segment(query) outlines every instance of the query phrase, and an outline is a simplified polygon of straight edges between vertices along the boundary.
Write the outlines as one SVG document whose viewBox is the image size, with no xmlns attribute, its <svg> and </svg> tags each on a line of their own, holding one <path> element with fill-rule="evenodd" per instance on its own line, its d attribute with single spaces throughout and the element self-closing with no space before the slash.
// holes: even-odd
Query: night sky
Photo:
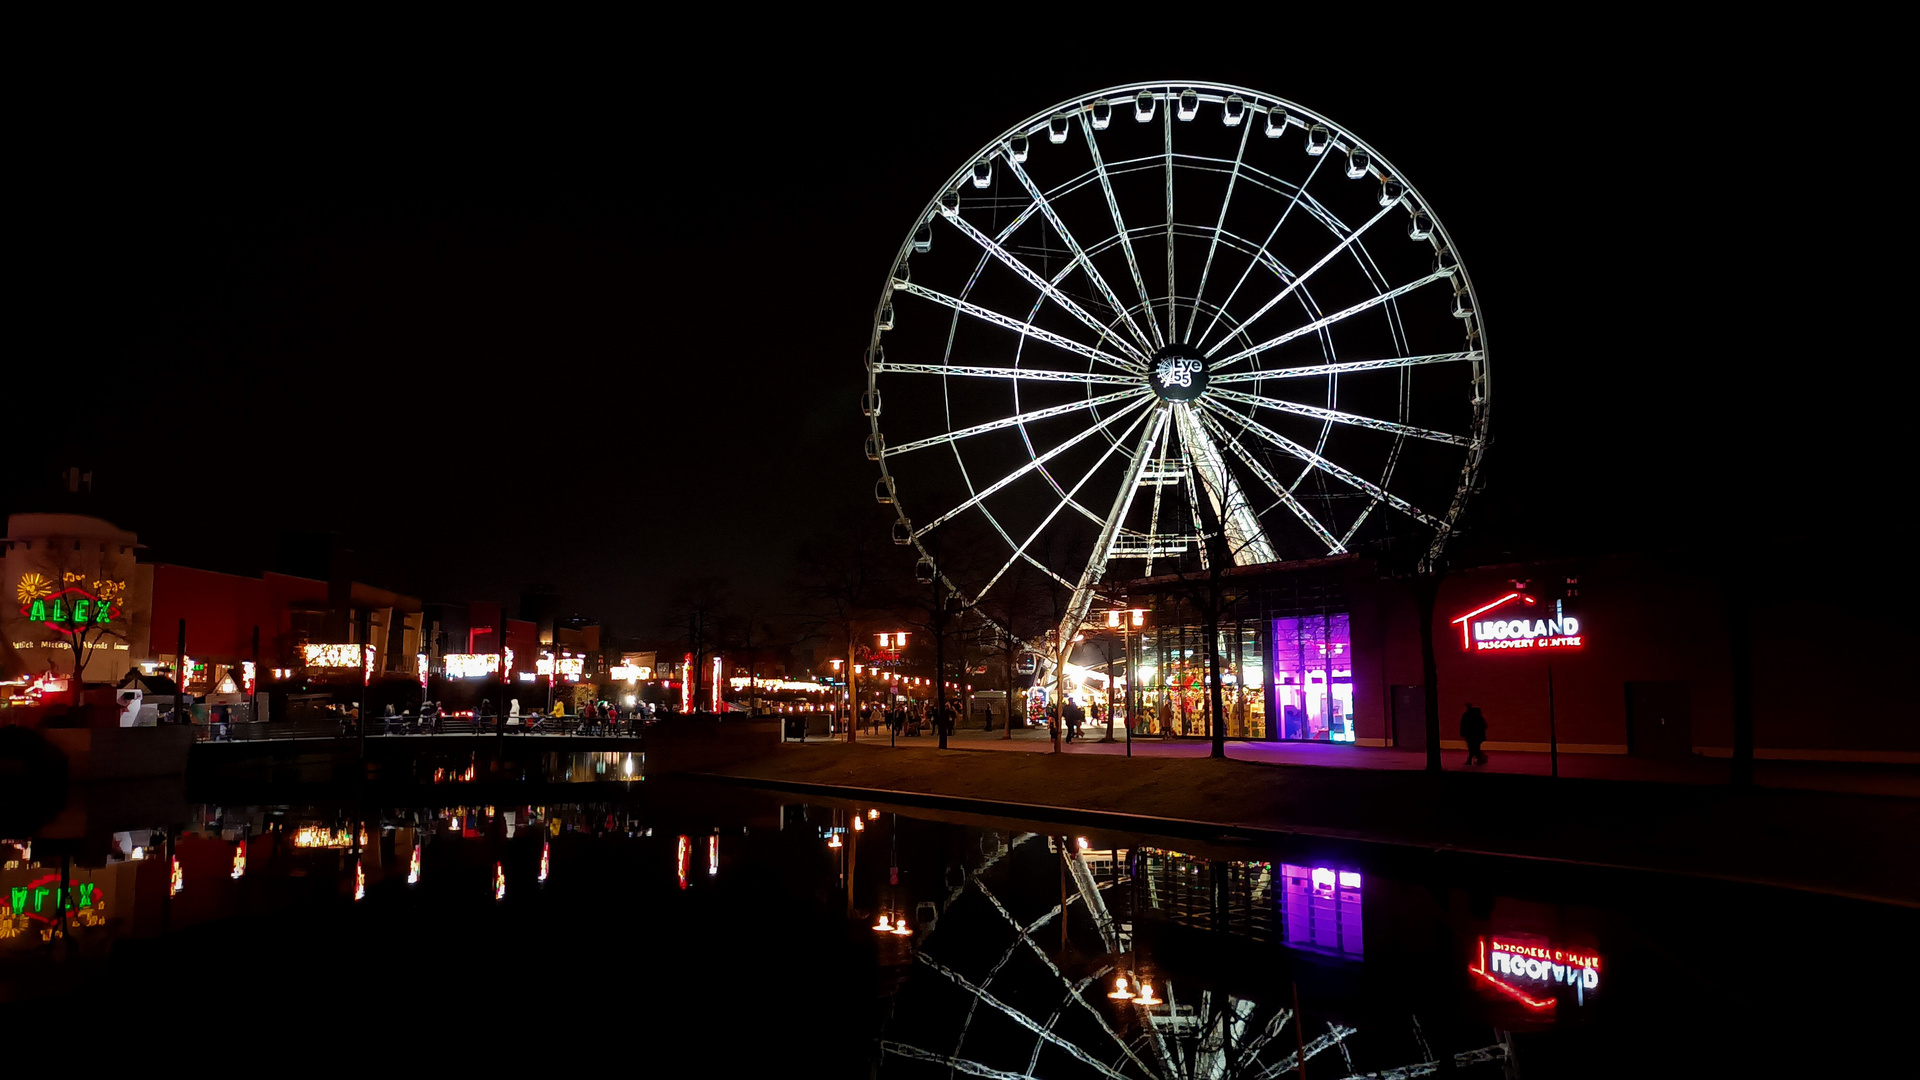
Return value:
<svg viewBox="0 0 1920 1080">
<path fill-rule="evenodd" d="M 1727 242 L 1748 216 L 1732 192 L 1787 151 L 1727 132 L 1767 83 L 1761 68 L 1704 73 L 1680 44 L 1566 35 L 1504 50 L 1363 24 L 1220 54 L 1217 31 L 1105 61 L 1067 26 L 1014 38 L 960 18 L 948 40 L 1003 41 L 992 57 L 943 52 L 938 34 L 877 46 L 856 29 L 782 50 L 654 39 L 640 59 L 521 44 L 327 57 L 103 62 L 33 108 L 13 170 L 32 196 L 14 201 L 16 342 L 7 361 L 11 447 L 0 507 L 42 509 L 68 464 L 94 472 L 94 511 L 139 531 L 154 558 L 246 572 L 270 568 L 281 529 L 335 529 L 361 554 L 361 577 L 432 599 L 514 598 L 530 582 L 558 586 L 568 605 L 644 633 L 675 577 L 722 573 L 747 593 L 783 583 L 795 541 L 850 513 L 885 531 L 861 445 L 861 350 L 892 253 L 938 184 L 1000 129 L 1063 98 L 1133 79 L 1201 78 L 1247 85 L 1308 105 L 1380 147 L 1428 198 L 1456 240 L 1480 295 L 1492 356 L 1494 449 L 1468 528 L 1482 546 L 1626 547 L 1750 534 L 1756 523 L 1815 532 L 1830 514 L 1858 514 L 1872 483 L 1808 455 L 1808 446 L 1867 461 L 1882 450 L 1869 424 L 1820 419 L 1850 394 L 1832 382 L 1782 378 L 1733 331 L 1767 273 Z M 1842 181 L 1811 167 L 1800 180 L 1811 198 Z M 1801 114 L 1783 106 L 1779 139 Z"/>
</svg>

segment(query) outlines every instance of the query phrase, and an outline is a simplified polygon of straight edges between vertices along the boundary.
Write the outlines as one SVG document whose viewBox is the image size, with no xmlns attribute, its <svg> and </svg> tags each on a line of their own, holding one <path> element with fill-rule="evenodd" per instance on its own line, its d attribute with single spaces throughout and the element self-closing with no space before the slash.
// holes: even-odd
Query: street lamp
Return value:
<svg viewBox="0 0 1920 1080">
<path fill-rule="evenodd" d="M 1132 630 L 1143 627 L 1146 610 L 1134 608 L 1114 608 L 1106 612 L 1106 625 L 1109 630 L 1120 630 L 1123 642 L 1123 660 L 1122 669 L 1125 674 L 1127 683 L 1127 694 L 1124 702 L 1128 711 L 1127 728 L 1127 756 L 1131 757 L 1131 737 L 1135 711 L 1133 704 L 1134 680 L 1132 676 L 1132 659 L 1130 637 Z M 1109 654 L 1108 671 L 1108 714 L 1107 733 L 1102 742 L 1114 741 L 1112 732 L 1113 710 L 1112 688 L 1113 682 L 1112 660 Z"/>
</svg>

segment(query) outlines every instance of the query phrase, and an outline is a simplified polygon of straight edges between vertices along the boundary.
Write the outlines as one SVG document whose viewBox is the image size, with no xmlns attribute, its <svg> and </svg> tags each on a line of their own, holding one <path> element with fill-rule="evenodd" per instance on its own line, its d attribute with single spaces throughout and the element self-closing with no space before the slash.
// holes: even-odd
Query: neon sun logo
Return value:
<svg viewBox="0 0 1920 1080">
<path fill-rule="evenodd" d="M 1159 361 L 1156 370 L 1156 377 L 1163 388 L 1175 386 L 1191 387 L 1194 375 L 1202 370 L 1202 361 L 1192 358 L 1167 358 Z"/>
</svg>

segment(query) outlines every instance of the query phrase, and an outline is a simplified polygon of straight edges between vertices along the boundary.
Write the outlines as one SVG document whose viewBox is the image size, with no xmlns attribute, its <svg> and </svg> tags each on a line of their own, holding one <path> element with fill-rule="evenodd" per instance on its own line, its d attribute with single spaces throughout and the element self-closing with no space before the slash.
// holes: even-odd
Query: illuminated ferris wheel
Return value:
<svg viewBox="0 0 1920 1080">
<path fill-rule="evenodd" d="M 881 469 L 875 497 L 895 510 L 894 542 L 919 549 L 922 577 L 947 576 L 931 555 L 949 532 L 970 551 L 992 550 L 990 564 L 953 585 L 968 602 L 987 602 L 1023 564 L 1070 591 L 1063 632 L 1083 623 L 1103 578 L 1131 562 L 1130 576 L 1342 553 L 1390 537 L 1437 557 L 1460 518 L 1486 448 L 1490 381 L 1485 336 L 1468 273 L 1432 208 L 1399 170 L 1354 134 L 1298 105 L 1246 89 L 1201 82 L 1118 86 L 1040 111 L 987 143 L 938 190 L 902 243 L 878 304 L 866 357 L 867 454 Z"/>
</svg>

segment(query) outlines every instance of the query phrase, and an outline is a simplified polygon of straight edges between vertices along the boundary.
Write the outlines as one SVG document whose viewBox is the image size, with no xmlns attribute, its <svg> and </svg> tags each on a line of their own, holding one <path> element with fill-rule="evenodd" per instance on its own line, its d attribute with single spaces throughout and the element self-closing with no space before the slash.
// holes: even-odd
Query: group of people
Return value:
<svg viewBox="0 0 1920 1080">
<path fill-rule="evenodd" d="M 1059 703 L 1050 703 L 1046 708 L 1047 726 L 1051 735 L 1060 734 L 1063 718 L 1065 729 L 1065 741 L 1070 742 L 1081 736 L 1081 730 L 1087 718 L 1087 713 L 1077 701 L 1070 697 L 1065 701 L 1064 710 Z M 1096 704 L 1096 722 L 1098 705 Z"/>
<path fill-rule="evenodd" d="M 650 703 L 639 703 L 625 710 L 614 702 L 598 701 L 585 704 L 577 715 L 582 734 L 628 734 L 657 717 L 656 707 Z M 510 725 L 533 731 L 549 730 L 561 726 L 555 723 L 568 717 L 564 702 L 555 701 L 549 714 L 543 716 L 537 709 L 523 713 L 519 699 L 510 699 L 507 712 L 501 714 L 489 699 L 483 699 L 474 715 L 474 726 L 476 731 L 501 730 Z M 416 718 L 411 710 L 397 711 L 394 705 L 386 706 L 383 728 L 385 734 L 443 733 L 448 718 L 458 714 L 441 701 L 427 700 Z M 343 731 L 349 722 L 343 718 Z"/>
<path fill-rule="evenodd" d="M 946 735 L 952 736 L 959 716 L 958 707 L 951 701 L 943 707 L 924 701 L 897 702 L 889 708 L 879 709 L 870 706 L 860 709 L 859 719 L 863 728 L 874 733 L 882 722 L 896 736 L 916 737 L 925 732 L 939 733 L 943 727 Z"/>
</svg>

